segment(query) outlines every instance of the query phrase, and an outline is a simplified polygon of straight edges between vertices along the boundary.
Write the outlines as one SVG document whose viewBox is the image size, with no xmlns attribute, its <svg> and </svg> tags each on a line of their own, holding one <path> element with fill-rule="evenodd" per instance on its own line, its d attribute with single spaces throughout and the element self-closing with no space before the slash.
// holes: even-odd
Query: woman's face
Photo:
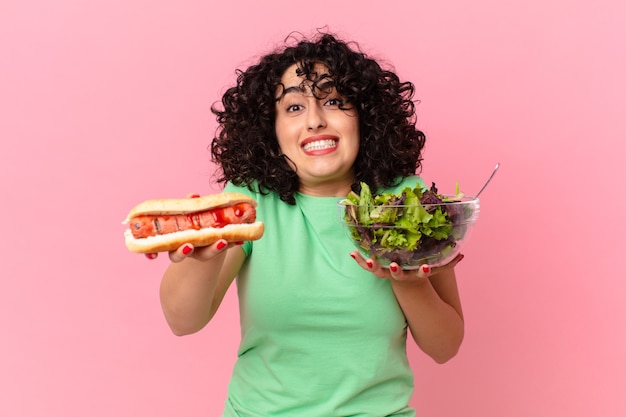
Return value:
<svg viewBox="0 0 626 417">
<path fill-rule="evenodd" d="M 359 128 L 357 112 L 345 99 L 336 92 L 332 78 L 319 78 L 327 73 L 327 68 L 319 63 L 315 68 L 319 82 L 314 85 L 303 76 L 297 76 L 295 64 L 287 69 L 281 79 L 282 85 L 277 92 L 275 129 L 281 151 L 287 156 L 300 181 L 300 192 L 311 195 L 326 196 L 344 196 L 349 192 L 353 179 L 353 167 L 359 148 Z"/>
</svg>

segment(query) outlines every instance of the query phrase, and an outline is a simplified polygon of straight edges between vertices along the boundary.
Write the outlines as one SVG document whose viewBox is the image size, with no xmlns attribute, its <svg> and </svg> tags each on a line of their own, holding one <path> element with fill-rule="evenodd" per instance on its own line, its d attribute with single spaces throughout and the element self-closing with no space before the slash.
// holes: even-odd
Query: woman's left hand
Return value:
<svg viewBox="0 0 626 417">
<path fill-rule="evenodd" d="M 376 276 L 383 279 L 392 279 L 397 281 L 418 282 L 448 270 L 452 269 L 464 258 L 464 254 L 459 254 L 448 263 L 444 265 L 432 268 L 427 264 L 421 265 L 418 269 L 412 270 L 402 269 L 397 263 L 393 262 L 387 268 L 382 266 L 374 260 L 364 258 L 359 251 L 354 251 L 349 254 L 362 268 L 373 273 Z"/>
</svg>

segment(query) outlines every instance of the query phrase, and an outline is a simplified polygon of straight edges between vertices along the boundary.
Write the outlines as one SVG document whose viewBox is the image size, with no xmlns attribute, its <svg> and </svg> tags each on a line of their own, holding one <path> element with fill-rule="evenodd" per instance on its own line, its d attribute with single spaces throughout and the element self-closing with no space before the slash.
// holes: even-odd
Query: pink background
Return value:
<svg viewBox="0 0 626 417">
<path fill-rule="evenodd" d="M 208 109 L 234 79 L 234 67 L 244 66 L 294 29 L 308 33 L 321 25 L 357 41 L 373 55 L 393 63 L 399 75 L 416 83 L 420 127 L 428 134 L 424 178 L 447 191 L 459 180 L 466 193 L 476 192 L 497 161 L 503 166 L 482 200 L 482 214 L 458 271 L 467 324 L 466 340 L 457 358 L 440 367 L 410 347 L 416 378 L 415 404 L 421 416 L 622 416 L 626 414 L 626 329 L 624 240 L 626 127 L 626 2 L 619 0 L 387 2 L 391 10 L 364 2 L 241 2 L 117 0 L 3 0 L 0 7 L 0 182 L 2 202 L 0 320 L 0 416 L 219 416 L 238 342 L 237 304 L 232 290 L 212 324 L 198 334 L 178 339 L 169 332 L 159 308 L 158 287 L 166 256 L 152 262 L 125 250 L 121 221 L 132 206 L 145 199 L 216 191 L 206 149 L 216 124 Z"/>
</svg>

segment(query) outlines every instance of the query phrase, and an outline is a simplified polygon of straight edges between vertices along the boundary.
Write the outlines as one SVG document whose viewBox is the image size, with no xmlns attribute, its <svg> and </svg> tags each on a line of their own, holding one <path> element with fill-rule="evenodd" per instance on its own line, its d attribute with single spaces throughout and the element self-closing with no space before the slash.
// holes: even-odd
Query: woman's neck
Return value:
<svg viewBox="0 0 626 417">
<path fill-rule="evenodd" d="M 342 183 L 332 182 L 334 183 L 322 184 L 317 184 L 313 186 L 304 184 L 300 184 L 299 192 L 302 194 L 319 197 L 345 197 L 350 193 L 351 189 L 351 182 L 346 182 Z"/>
</svg>

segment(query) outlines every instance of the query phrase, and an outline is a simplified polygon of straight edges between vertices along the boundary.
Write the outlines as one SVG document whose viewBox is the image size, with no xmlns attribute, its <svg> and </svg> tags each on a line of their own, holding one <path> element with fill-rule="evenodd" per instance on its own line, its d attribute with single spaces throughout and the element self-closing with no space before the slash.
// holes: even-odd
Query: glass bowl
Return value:
<svg viewBox="0 0 626 417">
<path fill-rule="evenodd" d="M 461 248 L 467 241 L 471 230 L 478 218 L 480 206 L 478 198 L 464 197 L 456 201 L 444 202 L 432 204 L 402 205 L 389 206 L 379 205 L 361 206 L 344 200 L 338 204 L 339 219 L 353 244 L 364 256 L 375 260 L 384 267 L 388 267 L 391 262 L 396 262 L 402 269 L 416 269 L 424 263 L 434 267 L 447 264 L 460 252 Z M 372 214 L 370 224 L 359 224 L 358 220 L 360 211 Z M 453 200 L 452 196 L 445 196 Z"/>
</svg>

